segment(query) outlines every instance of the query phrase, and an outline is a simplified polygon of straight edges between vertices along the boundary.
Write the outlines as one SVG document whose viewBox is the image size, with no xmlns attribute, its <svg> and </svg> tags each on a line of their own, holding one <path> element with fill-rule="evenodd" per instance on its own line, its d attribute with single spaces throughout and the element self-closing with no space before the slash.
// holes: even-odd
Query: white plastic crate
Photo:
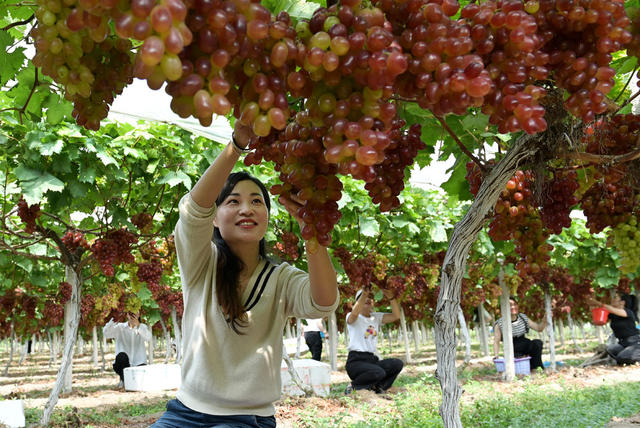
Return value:
<svg viewBox="0 0 640 428">
<path fill-rule="evenodd" d="M 154 364 L 145 366 L 129 367 L 124 369 L 124 380 L 125 390 L 132 391 L 155 391 L 176 389 L 180 387 L 181 381 L 181 370 L 179 364 Z"/>
<path fill-rule="evenodd" d="M 531 356 L 526 356 L 524 357 L 514 359 L 515 367 L 515 374 L 530 375 L 530 362 Z M 505 368 L 504 359 L 502 358 L 498 358 L 494 360 L 497 372 L 504 372 Z"/>
<path fill-rule="evenodd" d="M 316 395 L 324 397 L 329 395 L 331 380 L 331 372 L 330 365 L 311 359 L 293 359 L 293 365 L 298 375 L 305 385 L 311 385 Z M 304 395 L 303 391 L 293 382 L 287 366 L 283 359 L 281 366 L 282 391 L 283 395 L 298 396 Z"/>
<path fill-rule="evenodd" d="M 21 400 L 2 400 L 0 403 L 0 426 L 6 426 L 12 428 L 18 428 L 25 427 L 25 419 L 23 401 Z"/>
<path fill-rule="evenodd" d="M 284 350 L 288 355 L 292 356 L 296 354 L 297 348 L 298 339 L 296 338 L 283 339 Z M 309 349 L 304 338 L 301 338 L 300 345 L 300 353 L 301 355 L 309 351 Z"/>
</svg>

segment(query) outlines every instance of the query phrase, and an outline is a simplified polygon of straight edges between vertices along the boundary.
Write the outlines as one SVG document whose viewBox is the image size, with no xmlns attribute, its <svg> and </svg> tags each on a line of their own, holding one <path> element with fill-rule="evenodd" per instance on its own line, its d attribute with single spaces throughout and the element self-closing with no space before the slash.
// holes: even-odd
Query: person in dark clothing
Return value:
<svg viewBox="0 0 640 428">
<path fill-rule="evenodd" d="M 514 352 L 514 357 L 527 356 L 531 356 L 530 365 L 531 369 L 534 370 L 539 367 L 544 369 L 541 356 L 543 345 L 541 340 L 537 339 L 532 340 L 525 337 L 531 327 L 537 331 L 542 332 L 546 326 L 546 320 L 541 323 L 537 323 L 529 319 L 526 315 L 519 312 L 517 303 L 514 298 L 509 298 L 512 329 L 512 333 Z M 494 359 L 499 357 L 500 343 L 503 337 L 502 332 L 503 316 L 494 324 Z"/>
<path fill-rule="evenodd" d="M 347 314 L 346 318 L 349 335 L 348 355 L 345 367 L 348 375 L 352 381 L 345 392 L 349 394 L 354 390 L 372 390 L 377 393 L 384 393 L 390 388 L 403 367 L 403 361 L 396 358 L 380 359 L 377 350 L 377 339 L 381 324 L 393 322 L 400 318 L 400 307 L 390 291 L 382 290 L 384 295 L 390 300 L 392 313 L 373 312 L 373 300 L 370 290 L 360 290 L 356 295 L 356 302 L 351 312 Z"/>
<path fill-rule="evenodd" d="M 618 343 L 607 347 L 607 353 L 620 365 L 640 362 L 640 332 L 635 325 L 637 321 L 638 300 L 636 296 L 620 292 L 615 295 L 610 304 L 605 304 L 594 299 L 590 299 L 589 303 L 594 306 L 603 307 L 609 312 L 608 318 L 615 337 L 618 339 Z"/>
<path fill-rule="evenodd" d="M 305 341 L 312 355 L 312 360 L 321 361 L 321 357 L 323 344 L 323 339 L 327 336 L 322 319 L 305 319 L 306 325 L 302 323 L 302 332 L 304 335 Z"/>
</svg>

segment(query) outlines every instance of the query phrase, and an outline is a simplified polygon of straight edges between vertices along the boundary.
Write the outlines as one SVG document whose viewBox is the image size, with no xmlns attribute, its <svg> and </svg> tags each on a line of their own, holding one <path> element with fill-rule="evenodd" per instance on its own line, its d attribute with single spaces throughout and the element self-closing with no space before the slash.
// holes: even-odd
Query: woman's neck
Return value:
<svg viewBox="0 0 640 428">
<path fill-rule="evenodd" d="M 254 271 L 258 264 L 260 260 L 259 247 L 254 245 L 251 246 L 244 246 L 240 248 L 236 246 L 231 248 L 233 252 L 241 261 L 244 267 L 240 272 L 240 278 L 248 278 Z"/>
<path fill-rule="evenodd" d="M 518 314 L 511 314 L 511 321 L 516 321 L 518 316 Z"/>
</svg>

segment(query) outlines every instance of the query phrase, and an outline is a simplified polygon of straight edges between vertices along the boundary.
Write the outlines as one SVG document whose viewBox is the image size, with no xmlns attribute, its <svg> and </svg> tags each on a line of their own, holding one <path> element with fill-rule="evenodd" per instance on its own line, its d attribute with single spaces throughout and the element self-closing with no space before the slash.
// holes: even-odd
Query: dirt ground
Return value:
<svg viewBox="0 0 640 428">
<path fill-rule="evenodd" d="M 117 390 L 118 377 L 111 370 L 110 363 L 114 358 L 113 354 L 106 354 L 106 371 L 93 367 L 90 355 L 74 357 L 73 391 L 60 397 L 57 407 L 99 408 L 103 411 L 110 406 L 121 406 L 162 401 L 173 398 L 176 391 L 136 392 Z M 48 353 L 43 352 L 30 355 L 21 365 L 14 359 L 7 376 L 1 376 L 7 363 L 7 354 L 0 351 L 0 396 L 6 399 L 22 399 L 26 408 L 43 408 L 55 381 L 57 366 L 48 367 Z M 548 373 L 544 376 L 535 376 L 531 381 L 547 384 L 551 391 L 558 384 L 589 387 L 640 379 L 640 366 L 617 367 L 604 365 L 581 368 L 564 365 L 555 373 Z M 350 411 L 345 401 L 338 398 L 311 397 L 307 398 L 284 397 L 276 404 L 276 417 L 279 427 L 287 428 L 300 426 L 302 410 L 311 408 L 326 418 Z M 406 365 L 403 373 L 412 376 L 434 373 L 436 368 L 434 351 L 426 351 L 413 356 L 414 362 Z M 492 373 L 481 380 L 493 380 L 494 390 L 507 394 L 516 393 L 526 386 L 516 383 L 503 383 L 499 374 Z M 355 399 L 394 411 L 393 401 L 365 392 L 358 395 Z M 162 414 L 158 413 L 123 420 L 122 425 L 130 427 L 147 427 Z M 606 428 L 640 428 L 640 414 L 627 419 L 613 418 Z M 331 379 L 336 391 L 341 392 L 348 379 L 343 366 L 338 371 L 332 372 Z M 493 366 L 490 357 L 471 359 L 470 367 Z M 563 354 L 558 356 L 558 360 L 569 359 L 586 359 L 593 354 Z M 473 401 L 475 397 L 466 391 L 462 396 L 462 401 Z M 157 353 L 155 363 L 164 363 L 164 357 Z M 69 426 L 80 426 L 69 420 Z M 94 425 L 106 428 L 114 425 Z M 350 416 L 357 420 L 358 414 Z"/>
</svg>

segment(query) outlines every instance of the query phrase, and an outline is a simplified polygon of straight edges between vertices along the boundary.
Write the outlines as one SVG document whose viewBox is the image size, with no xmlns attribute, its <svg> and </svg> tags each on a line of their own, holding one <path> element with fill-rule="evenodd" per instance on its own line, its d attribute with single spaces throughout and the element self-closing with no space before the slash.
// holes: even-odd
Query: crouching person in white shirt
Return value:
<svg viewBox="0 0 640 428">
<path fill-rule="evenodd" d="M 114 338 L 116 346 L 116 358 L 113 364 L 113 368 L 120 378 L 119 388 L 124 387 L 124 369 L 128 367 L 146 365 L 147 363 L 147 355 L 145 345 L 146 342 L 151 340 L 151 332 L 147 325 L 140 323 L 140 319 L 139 314 L 127 313 L 127 322 L 118 323 L 114 322 L 113 318 L 104 326 L 103 331 L 105 339 Z"/>
<path fill-rule="evenodd" d="M 403 361 L 396 358 L 380 359 L 377 350 L 378 333 L 382 324 L 394 322 L 400 318 L 400 306 L 393 296 L 392 292 L 388 290 L 381 290 L 390 303 L 393 313 L 373 312 L 373 298 L 370 288 L 356 292 L 356 302 L 351 312 L 346 315 L 347 327 L 349 335 L 348 356 L 345 368 L 352 382 L 348 385 L 345 393 L 349 394 L 356 390 L 371 390 L 379 394 L 383 394 L 389 390 L 403 367 Z"/>
</svg>

